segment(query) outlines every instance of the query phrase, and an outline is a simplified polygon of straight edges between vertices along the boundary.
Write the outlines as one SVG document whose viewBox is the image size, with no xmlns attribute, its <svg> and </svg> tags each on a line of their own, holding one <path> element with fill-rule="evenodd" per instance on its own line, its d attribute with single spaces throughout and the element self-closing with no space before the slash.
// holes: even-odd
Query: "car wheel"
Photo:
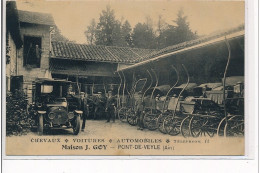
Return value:
<svg viewBox="0 0 260 173">
<path fill-rule="evenodd" d="M 73 134 L 76 135 L 79 133 L 80 129 L 80 116 L 77 116 L 74 123 L 73 128 Z"/>
<path fill-rule="evenodd" d="M 43 135 L 43 116 L 41 113 L 38 117 L 38 122 L 39 120 L 38 125 L 38 133 L 39 135 Z"/>
</svg>

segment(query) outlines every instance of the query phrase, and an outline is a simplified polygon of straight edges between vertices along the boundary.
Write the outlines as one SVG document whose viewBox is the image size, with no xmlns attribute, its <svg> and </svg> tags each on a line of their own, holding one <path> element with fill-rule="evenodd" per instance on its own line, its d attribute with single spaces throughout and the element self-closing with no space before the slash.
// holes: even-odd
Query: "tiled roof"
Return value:
<svg viewBox="0 0 260 173">
<path fill-rule="evenodd" d="M 157 57 L 168 53 L 173 52 L 206 42 L 218 38 L 222 37 L 229 34 L 244 30 L 244 25 L 239 26 L 239 27 L 226 31 L 214 33 L 208 36 L 201 37 L 197 39 L 185 42 L 158 50 L 154 49 L 144 49 L 124 47 L 106 46 L 101 46 L 81 44 L 71 43 L 64 42 L 52 41 L 52 51 L 51 58 L 56 58 L 76 60 L 96 61 L 103 62 L 127 63 L 137 63 Z"/>
<path fill-rule="evenodd" d="M 51 58 L 57 58 L 66 59 L 77 60 L 96 61 L 105 62 L 126 63 L 135 63 L 146 57 L 146 56 L 155 52 L 156 52 L 156 50 L 146 49 L 141 49 L 125 47 L 103 46 L 89 45 L 83 44 L 69 43 L 52 41 L 52 51 Z"/>
<path fill-rule="evenodd" d="M 51 14 L 46 13 L 32 12 L 28 11 L 24 11 L 18 10 L 19 21 L 21 22 L 35 24 L 48 25 L 52 26 L 53 25 L 54 27 L 55 23 L 54 20 Z"/>
</svg>

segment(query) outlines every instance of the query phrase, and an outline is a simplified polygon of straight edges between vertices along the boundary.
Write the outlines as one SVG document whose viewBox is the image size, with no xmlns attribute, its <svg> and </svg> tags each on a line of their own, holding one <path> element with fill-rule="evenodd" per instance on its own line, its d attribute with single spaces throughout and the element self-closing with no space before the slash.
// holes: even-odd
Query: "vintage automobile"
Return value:
<svg viewBox="0 0 260 173">
<path fill-rule="evenodd" d="M 37 112 L 35 119 L 36 123 L 38 127 L 38 134 L 42 136 L 44 129 L 51 128 L 73 128 L 73 134 L 76 135 L 79 133 L 80 127 L 80 119 L 83 112 L 80 110 L 80 97 L 75 96 L 70 93 L 70 87 L 71 89 L 70 81 L 39 78 L 35 81 L 35 90 L 34 94 L 35 104 L 35 108 Z"/>
</svg>

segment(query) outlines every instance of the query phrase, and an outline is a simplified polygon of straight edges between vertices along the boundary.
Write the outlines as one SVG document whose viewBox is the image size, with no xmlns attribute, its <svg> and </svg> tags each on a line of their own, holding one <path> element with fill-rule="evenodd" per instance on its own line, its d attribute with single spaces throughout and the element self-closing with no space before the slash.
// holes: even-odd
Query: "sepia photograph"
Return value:
<svg viewBox="0 0 260 173">
<path fill-rule="evenodd" d="M 4 52 L 2 66 L 5 78 L 2 79 L 3 103 L 2 116 L 4 156 L 155 156 L 244 156 L 246 139 L 245 126 L 245 97 L 248 93 L 245 89 L 247 78 L 245 71 L 246 56 L 245 51 L 245 1 L 102 1 L 48 1 L 18 0 L 16 1 L 4 1 L 3 26 L 2 26 L 4 41 L 2 45 Z"/>
</svg>

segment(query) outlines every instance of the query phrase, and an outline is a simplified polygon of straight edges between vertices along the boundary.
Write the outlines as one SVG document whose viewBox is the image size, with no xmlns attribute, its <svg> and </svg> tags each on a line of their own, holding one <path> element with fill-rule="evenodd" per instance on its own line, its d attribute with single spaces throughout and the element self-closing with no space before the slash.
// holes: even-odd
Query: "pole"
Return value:
<svg viewBox="0 0 260 173">
<path fill-rule="evenodd" d="M 225 69 L 223 80 L 223 96 L 224 106 L 224 110 L 226 125 L 228 124 L 227 112 L 226 107 L 226 100 L 225 93 L 226 79 L 226 75 L 229 65 L 231 56 L 231 52 L 230 45 L 226 37 L 225 38 L 225 42 L 227 46 L 228 50 L 228 58 L 227 63 Z"/>
</svg>

